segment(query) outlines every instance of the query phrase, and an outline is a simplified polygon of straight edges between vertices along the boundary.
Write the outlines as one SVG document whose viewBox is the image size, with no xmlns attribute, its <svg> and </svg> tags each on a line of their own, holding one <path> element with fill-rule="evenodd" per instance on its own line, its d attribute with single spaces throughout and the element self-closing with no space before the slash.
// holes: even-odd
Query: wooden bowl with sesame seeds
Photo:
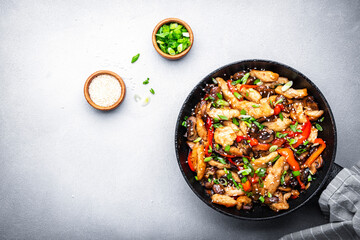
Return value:
<svg viewBox="0 0 360 240">
<path fill-rule="evenodd" d="M 194 35 L 192 30 L 188 24 L 184 21 L 180 19 L 176 18 L 168 18 L 159 22 L 155 27 L 152 34 L 152 42 L 155 49 L 161 56 L 167 59 L 172 60 L 177 60 L 183 58 L 191 49 L 193 45 L 194 39 Z M 160 48 L 157 42 L 156 35 L 160 28 L 161 27 L 165 24 L 169 24 L 172 23 L 177 23 L 185 27 L 189 34 L 190 41 L 191 43 L 189 47 L 188 47 L 182 52 L 178 54 L 172 55 L 163 52 Z"/>
<path fill-rule="evenodd" d="M 114 109 L 120 105 L 124 99 L 126 91 L 126 87 L 124 82 L 122 78 L 117 74 L 111 71 L 107 70 L 99 70 L 90 75 L 87 79 L 84 86 L 84 92 L 85 98 L 90 105 L 96 109 L 104 111 L 108 111 Z M 116 79 L 119 83 L 121 88 L 120 91 L 120 95 L 116 101 L 110 105 L 108 106 L 102 106 L 98 104 L 94 103 L 97 101 L 94 101 L 91 97 L 91 95 L 89 89 L 90 85 L 95 78 L 102 75 L 108 75 Z"/>
</svg>

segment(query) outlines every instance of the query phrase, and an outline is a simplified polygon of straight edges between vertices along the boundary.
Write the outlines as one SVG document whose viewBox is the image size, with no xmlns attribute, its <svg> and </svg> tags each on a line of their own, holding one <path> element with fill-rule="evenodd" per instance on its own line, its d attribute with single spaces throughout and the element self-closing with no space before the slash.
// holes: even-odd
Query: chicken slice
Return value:
<svg viewBox="0 0 360 240">
<path fill-rule="evenodd" d="M 203 177 L 205 173 L 206 167 L 206 163 L 204 162 L 205 154 L 204 146 L 201 143 L 197 149 L 197 157 L 198 155 L 197 162 L 197 169 L 196 167 L 197 176 L 198 180 L 201 180 Z"/>
<path fill-rule="evenodd" d="M 259 104 L 258 104 L 254 102 L 245 101 L 241 101 L 239 105 L 240 109 L 244 109 L 247 113 L 249 115 L 257 119 L 263 117 L 269 117 L 273 115 L 274 114 L 274 110 L 270 107 L 269 102 L 267 98 L 262 98 L 259 102 Z"/>
<path fill-rule="evenodd" d="M 283 195 L 282 193 L 278 192 L 273 196 L 275 196 L 279 198 L 279 202 L 271 204 L 270 207 L 273 210 L 277 212 L 281 210 L 287 210 L 289 207 L 289 203 L 288 205 L 287 201 L 293 193 L 289 192 Z"/>
<path fill-rule="evenodd" d="M 244 135 L 245 136 L 248 134 L 249 128 L 245 122 L 244 121 L 240 121 L 240 129 L 241 131 Z"/>
<path fill-rule="evenodd" d="M 216 79 L 218 83 L 219 88 L 220 87 L 226 101 L 227 100 L 229 102 L 232 108 L 238 109 L 242 110 L 241 109 L 239 105 L 240 102 L 229 89 L 227 83 L 221 78 L 217 77 Z"/>
<path fill-rule="evenodd" d="M 305 110 L 305 115 L 307 115 L 310 121 L 315 121 L 323 115 L 324 111 L 322 110 Z"/>
<path fill-rule="evenodd" d="M 214 203 L 228 207 L 232 207 L 236 205 L 237 203 L 237 201 L 233 199 L 233 198 L 226 195 L 215 194 L 210 198 L 212 198 L 212 202 Z"/>
<path fill-rule="evenodd" d="M 216 129 L 214 133 L 214 138 L 215 142 L 223 146 L 224 147 L 228 145 L 230 145 L 231 146 L 234 142 L 237 136 L 235 132 L 231 127 L 227 126 L 223 127 L 217 128 Z"/>
<path fill-rule="evenodd" d="M 283 77 L 279 77 L 277 81 L 278 84 L 287 84 L 285 83 L 289 82 L 288 78 Z"/>
<path fill-rule="evenodd" d="M 274 158 L 278 156 L 278 154 L 276 151 L 271 153 L 266 156 L 258 158 L 251 162 L 252 165 L 255 170 L 259 168 L 265 168 L 267 167 L 267 163 L 274 159 Z"/>
<path fill-rule="evenodd" d="M 307 122 L 307 118 L 304 112 L 303 105 L 301 102 L 294 102 L 293 105 L 293 109 L 290 114 L 291 118 L 296 121 L 300 123 L 301 124 Z"/>
<path fill-rule="evenodd" d="M 315 143 L 314 142 L 318 135 L 318 129 L 312 126 L 311 129 L 310 134 L 307 140 L 311 143 Z"/>
<path fill-rule="evenodd" d="M 279 76 L 279 74 L 269 71 L 251 70 L 250 73 L 251 76 L 254 77 L 258 78 L 263 82 L 267 83 L 270 82 L 274 82 L 278 80 Z"/>
<path fill-rule="evenodd" d="M 245 194 L 241 189 L 237 189 L 237 188 L 232 186 L 228 186 L 224 188 L 225 192 L 225 195 L 232 197 L 236 196 L 240 196 Z"/>
<path fill-rule="evenodd" d="M 239 117 L 240 115 L 240 114 L 239 110 L 235 109 L 226 108 L 222 108 L 220 109 L 214 108 L 210 110 L 210 106 L 207 109 L 207 114 L 212 118 L 219 118 L 219 115 L 225 116 L 226 118 L 231 119 L 235 117 Z M 212 104 L 208 104 L 210 105 Z"/>
<path fill-rule="evenodd" d="M 288 118 L 283 118 L 283 120 L 282 120 L 279 118 L 276 119 L 276 120 L 269 122 L 267 122 L 261 123 L 265 126 L 274 131 L 279 132 L 277 131 L 282 131 L 289 127 L 292 121 Z"/>
<path fill-rule="evenodd" d="M 242 88 L 242 86 L 241 84 L 237 84 L 236 86 L 241 95 L 248 100 L 256 103 L 260 103 L 259 102 L 262 97 L 260 93 L 256 90 L 252 88 Z"/>
<path fill-rule="evenodd" d="M 279 86 L 275 88 L 275 92 L 278 94 L 284 95 L 286 98 L 291 99 L 295 98 L 296 99 L 303 98 L 307 96 L 308 95 L 307 90 L 306 88 L 302 89 L 297 89 L 289 88 L 288 90 L 284 91 L 282 91 L 282 86 Z"/>
<path fill-rule="evenodd" d="M 273 166 L 269 169 L 268 174 L 265 179 L 264 182 L 264 189 L 268 192 L 272 194 L 274 194 L 280 184 L 280 179 L 283 172 L 284 168 L 286 162 L 285 157 L 282 156 L 277 160 Z"/>
<path fill-rule="evenodd" d="M 198 134 L 202 139 L 205 142 L 207 142 L 207 130 L 205 126 L 205 124 L 201 117 L 197 117 L 196 120 L 196 130 Z"/>
<path fill-rule="evenodd" d="M 211 160 L 207 163 L 210 165 L 218 168 L 219 169 L 230 168 L 230 164 L 223 164 L 214 160 Z"/>
<path fill-rule="evenodd" d="M 235 132 L 237 136 L 245 136 L 247 135 L 243 133 L 240 128 L 231 121 L 223 121 L 223 125 L 226 126 L 231 127 Z"/>
<path fill-rule="evenodd" d="M 239 196 L 236 201 L 237 201 L 237 205 L 236 207 L 239 211 L 243 206 L 244 205 L 249 205 L 252 201 L 249 197 L 245 196 Z"/>
</svg>

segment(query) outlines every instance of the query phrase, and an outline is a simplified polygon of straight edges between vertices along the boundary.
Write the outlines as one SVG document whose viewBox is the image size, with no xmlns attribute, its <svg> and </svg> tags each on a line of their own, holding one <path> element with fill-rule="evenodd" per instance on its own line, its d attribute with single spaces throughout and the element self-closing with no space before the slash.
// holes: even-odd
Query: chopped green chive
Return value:
<svg viewBox="0 0 360 240">
<path fill-rule="evenodd" d="M 219 99 L 223 99 L 223 97 L 221 93 L 216 93 L 216 94 Z"/>
<path fill-rule="evenodd" d="M 214 78 L 212 78 L 212 80 L 214 84 L 218 84 L 217 80 Z"/>
<path fill-rule="evenodd" d="M 131 63 L 133 63 L 137 61 L 139 59 L 140 53 L 138 53 L 138 54 L 132 57 Z"/>
<path fill-rule="evenodd" d="M 230 150 L 230 145 L 226 145 L 228 146 L 225 146 L 224 150 L 226 151 L 224 152 L 229 152 Z"/>
<path fill-rule="evenodd" d="M 234 94 L 234 95 L 237 99 L 241 99 L 241 95 L 237 92 L 232 93 Z"/>
<path fill-rule="evenodd" d="M 266 169 L 264 168 L 259 168 L 254 172 L 260 177 L 264 177 L 266 173 Z"/>
<path fill-rule="evenodd" d="M 264 203 L 264 199 L 265 200 L 263 196 L 260 196 L 259 199 L 262 203 Z"/>
<path fill-rule="evenodd" d="M 208 162 L 212 160 L 212 157 L 206 157 L 204 160 L 204 162 Z"/>
<path fill-rule="evenodd" d="M 295 139 L 287 139 L 290 145 L 292 145 L 296 143 L 298 141 Z"/>
<path fill-rule="evenodd" d="M 280 157 L 280 155 L 278 155 L 272 160 L 270 161 L 272 162 L 276 162 Z"/>
<path fill-rule="evenodd" d="M 287 133 L 283 134 L 280 132 L 276 132 L 276 137 L 279 138 L 283 138 L 287 136 L 289 134 Z"/>
<path fill-rule="evenodd" d="M 229 120 L 228 117 L 222 115 L 218 115 L 218 117 L 222 120 Z"/>
<path fill-rule="evenodd" d="M 303 142 L 304 147 L 305 146 L 310 142 L 307 140 Z"/>
<path fill-rule="evenodd" d="M 317 121 L 321 122 L 320 123 L 324 121 L 324 117 L 323 117 Z"/>
<path fill-rule="evenodd" d="M 202 139 L 203 138 L 199 137 L 192 142 L 196 142 L 194 143 L 201 141 Z"/>
<path fill-rule="evenodd" d="M 256 105 L 252 105 L 253 108 L 259 108 L 261 106 L 257 104 Z"/>
<path fill-rule="evenodd" d="M 279 114 L 279 118 L 283 121 L 283 115 L 281 111 Z"/>
<path fill-rule="evenodd" d="M 247 180 L 246 176 L 245 178 L 244 176 L 241 180 L 242 183 L 245 183 Z"/>
<path fill-rule="evenodd" d="M 196 181 L 199 181 L 197 176 L 194 177 Z"/>
<path fill-rule="evenodd" d="M 308 175 L 308 180 L 307 178 L 308 182 L 312 181 L 312 176 L 310 175 Z"/>
<path fill-rule="evenodd" d="M 256 85 L 262 81 L 260 79 L 256 79 L 254 82 L 254 85 Z"/>
<path fill-rule="evenodd" d="M 297 121 L 294 125 L 290 125 L 290 129 L 294 132 L 298 132 L 297 131 L 298 122 Z"/>
<path fill-rule="evenodd" d="M 221 163 L 225 165 L 226 164 L 227 164 L 225 160 L 223 158 L 219 157 L 217 157 L 217 160 Z"/>
<path fill-rule="evenodd" d="M 148 78 L 144 81 L 143 82 L 144 86 L 145 85 L 149 83 L 149 78 Z"/>
<path fill-rule="evenodd" d="M 294 82 L 290 81 L 286 83 L 281 89 L 284 93 L 286 91 L 294 84 L 292 83 Z"/>
<path fill-rule="evenodd" d="M 210 144 L 209 146 L 208 153 L 212 153 L 212 148 Z"/>
<path fill-rule="evenodd" d="M 246 110 L 242 109 L 240 112 L 241 115 L 246 115 L 247 114 Z"/>
<path fill-rule="evenodd" d="M 214 129 L 215 128 L 219 128 L 224 126 L 223 125 L 219 123 L 217 123 L 213 124 Z"/>
<path fill-rule="evenodd" d="M 216 102 L 217 105 L 220 106 L 229 106 L 230 104 L 226 101 L 222 99 L 218 99 Z"/>
<path fill-rule="evenodd" d="M 236 126 L 239 126 L 239 123 L 237 119 L 235 118 L 233 118 L 232 121 Z"/>
<path fill-rule="evenodd" d="M 269 152 L 273 152 L 277 150 L 278 146 L 277 145 L 273 145 L 269 148 Z"/>
<path fill-rule="evenodd" d="M 320 124 L 316 123 L 315 126 L 319 131 L 323 131 L 323 129 Z"/>
<path fill-rule="evenodd" d="M 269 192 L 268 191 L 267 195 L 270 199 L 272 196 L 273 195 Z"/>
<path fill-rule="evenodd" d="M 169 24 L 165 24 L 159 28 L 159 30 L 156 35 L 156 38 L 158 45 L 162 52 L 167 53 L 171 55 L 175 55 L 180 53 L 187 49 L 191 44 L 190 37 L 190 35 L 184 26 L 180 24 L 176 23 L 171 23 Z"/>
<path fill-rule="evenodd" d="M 155 92 L 153 88 L 151 88 L 150 91 L 154 96 Z"/>
<path fill-rule="evenodd" d="M 299 155 L 307 151 L 305 150 L 307 149 L 300 149 L 296 151 L 296 154 Z"/>
<path fill-rule="evenodd" d="M 279 100 L 275 102 L 274 106 L 276 106 L 278 104 L 283 102 L 283 98 L 280 98 Z"/>
<path fill-rule="evenodd" d="M 294 171 L 292 172 L 293 176 L 295 176 L 296 177 L 300 175 L 300 171 Z"/>
</svg>

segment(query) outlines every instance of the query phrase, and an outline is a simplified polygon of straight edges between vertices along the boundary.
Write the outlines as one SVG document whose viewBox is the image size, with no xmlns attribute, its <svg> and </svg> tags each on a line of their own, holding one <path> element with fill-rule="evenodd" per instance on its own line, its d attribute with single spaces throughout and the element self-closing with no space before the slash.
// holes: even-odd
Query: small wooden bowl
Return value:
<svg viewBox="0 0 360 240">
<path fill-rule="evenodd" d="M 152 35 L 152 42 L 155 49 L 161 56 L 167 59 L 172 60 L 177 60 L 185 56 L 190 50 L 193 44 L 194 40 L 194 36 L 192 31 L 190 27 L 187 23 L 180 19 L 174 18 L 168 18 L 159 22 L 154 29 Z M 179 54 L 173 55 L 172 55 L 162 52 L 158 45 L 156 41 L 156 35 L 161 26 L 168 23 L 172 23 L 175 22 L 182 25 L 186 28 L 189 33 L 190 39 L 191 44 L 190 45 L 187 49 Z"/>
<path fill-rule="evenodd" d="M 100 70 L 96 72 L 89 76 L 85 83 L 84 88 L 84 94 L 87 101 L 90 105 L 96 109 L 104 111 L 108 111 L 114 109 L 120 105 L 120 104 L 123 100 L 125 96 L 126 91 L 126 87 L 124 82 L 120 76 L 115 73 L 111 71 L 105 70 Z M 119 81 L 121 88 L 121 94 L 119 98 L 113 105 L 106 107 L 100 106 L 94 103 L 90 97 L 89 90 L 89 86 L 93 79 L 98 76 L 105 74 L 110 75 L 114 77 Z"/>
</svg>

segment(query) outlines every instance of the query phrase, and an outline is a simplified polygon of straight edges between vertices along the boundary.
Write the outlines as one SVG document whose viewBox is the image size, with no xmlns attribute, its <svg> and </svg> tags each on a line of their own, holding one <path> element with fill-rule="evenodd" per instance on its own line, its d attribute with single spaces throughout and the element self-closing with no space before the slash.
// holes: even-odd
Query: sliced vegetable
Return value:
<svg viewBox="0 0 360 240">
<path fill-rule="evenodd" d="M 288 148 L 282 148 L 277 150 L 280 155 L 285 157 L 287 162 L 290 166 L 290 168 L 294 171 L 300 171 L 300 166 L 298 162 L 296 161 L 292 150 Z M 302 182 L 300 178 L 300 176 L 298 176 L 296 177 L 299 183 L 301 188 L 304 189 L 305 189 L 305 185 Z"/>
<path fill-rule="evenodd" d="M 299 146 L 309 137 L 311 130 L 311 123 L 309 119 L 307 117 L 307 121 L 304 125 L 302 129 L 302 133 L 298 136 L 297 141 L 293 146 L 293 148 L 297 148 Z"/>
<path fill-rule="evenodd" d="M 137 61 L 139 59 L 140 53 L 138 53 L 138 54 L 132 57 L 131 63 L 133 63 Z"/>
<path fill-rule="evenodd" d="M 286 91 L 293 85 L 293 81 L 290 81 L 286 83 L 281 89 L 284 93 Z"/>
<path fill-rule="evenodd" d="M 192 155 L 192 151 L 191 150 L 188 156 L 188 164 L 191 170 L 191 171 L 195 171 L 195 169 L 192 162 L 191 155 Z"/>
<path fill-rule="evenodd" d="M 320 155 L 324 150 L 326 148 L 326 144 L 325 143 L 321 138 L 316 138 L 318 139 L 315 139 L 314 143 L 316 144 L 320 144 L 320 145 L 316 151 L 307 159 L 303 166 L 305 167 L 309 167 Z"/>
</svg>

